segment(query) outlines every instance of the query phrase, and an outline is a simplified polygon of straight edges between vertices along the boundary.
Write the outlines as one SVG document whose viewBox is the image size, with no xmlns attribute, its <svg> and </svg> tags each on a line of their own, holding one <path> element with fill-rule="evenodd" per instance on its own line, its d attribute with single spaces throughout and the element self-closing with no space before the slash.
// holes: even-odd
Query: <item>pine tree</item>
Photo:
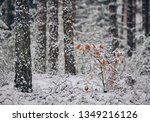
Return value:
<svg viewBox="0 0 150 122">
<path fill-rule="evenodd" d="M 13 15 L 14 9 L 14 1 L 12 0 L 5 0 L 5 2 L 4 0 L 1 8 L 2 14 L 2 20 L 5 22 L 9 29 L 10 31 L 12 29 L 11 26 L 14 22 L 14 13 Z"/>
<path fill-rule="evenodd" d="M 56 75 L 58 70 L 58 56 L 59 52 L 58 43 L 58 0 L 48 0 L 47 3 L 48 1 L 47 5 L 48 13 L 47 15 L 48 19 L 47 17 L 48 31 L 48 70 L 49 74 L 54 75 Z"/>
<path fill-rule="evenodd" d="M 127 28 L 128 26 L 127 33 L 127 44 L 130 48 L 128 52 L 128 55 L 129 57 L 133 55 L 132 54 L 136 47 L 135 38 L 134 40 L 135 36 L 136 28 L 135 29 L 136 23 L 136 0 L 127 0 Z"/>
<path fill-rule="evenodd" d="M 142 0 L 142 4 L 143 18 L 143 28 L 145 32 L 145 36 L 150 36 L 150 1 L 148 0 Z"/>
<path fill-rule="evenodd" d="M 25 92 L 32 92 L 32 78 L 31 63 L 31 59 L 30 42 L 30 33 L 29 16 L 29 5 L 28 0 L 16 0 L 16 10 L 15 27 L 15 50 L 16 54 L 15 69 L 15 78 L 14 83 L 15 81 L 15 87 L 17 87 L 20 91 Z"/>
<path fill-rule="evenodd" d="M 117 39 L 116 39 L 118 36 L 117 21 L 117 0 L 111 0 L 110 4 L 109 4 L 110 18 L 109 16 L 110 22 L 110 29 L 109 27 L 110 32 L 113 37 L 112 44 L 112 51 L 114 51 L 119 45 L 119 43 Z"/>
<path fill-rule="evenodd" d="M 38 73 L 45 73 L 46 71 L 46 10 L 47 12 L 46 7 L 47 0 L 37 0 L 37 16 L 36 20 L 38 28 L 37 33 L 36 43 L 35 52 L 35 71 Z"/>
<path fill-rule="evenodd" d="M 73 0 L 72 7 L 73 5 L 73 23 L 76 23 L 76 0 Z"/>
<path fill-rule="evenodd" d="M 120 36 L 123 40 L 124 29 L 124 25 L 126 24 L 126 10 L 127 12 L 126 7 L 126 0 L 123 0 L 122 3 L 122 9 L 121 22 L 122 28 L 121 29 Z"/>
<path fill-rule="evenodd" d="M 0 5 L 1 7 L 2 3 L 6 0 L 0 0 Z"/>
<path fill-rule="evenodd" d="M 74 50 L 73 35 L 73 20 L 74 22 L 73 14 L 74 16 L 73 7 L 73 0 L 63 0 L 63 12 L 64 28 L 64 48 L 65 64 L 65 73 L 75 75 L 76 73 L 75 65 Z"/>
</svg>

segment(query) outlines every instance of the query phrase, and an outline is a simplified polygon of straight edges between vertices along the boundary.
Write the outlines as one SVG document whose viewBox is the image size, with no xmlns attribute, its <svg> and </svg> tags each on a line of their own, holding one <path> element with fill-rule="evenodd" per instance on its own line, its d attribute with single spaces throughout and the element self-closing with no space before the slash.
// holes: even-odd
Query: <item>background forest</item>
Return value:
<svg viewBox="0 0 150 122">
<path fill-rule="evenodd" d="M 78 105 L 82 104 L 105 105 L 115 105 L 150 104 L 150 0 L 0 0 L 0 104 L 5 105 L 19 104 L 52 105 L 66 105 L 71 104 Z"/>
</svg>

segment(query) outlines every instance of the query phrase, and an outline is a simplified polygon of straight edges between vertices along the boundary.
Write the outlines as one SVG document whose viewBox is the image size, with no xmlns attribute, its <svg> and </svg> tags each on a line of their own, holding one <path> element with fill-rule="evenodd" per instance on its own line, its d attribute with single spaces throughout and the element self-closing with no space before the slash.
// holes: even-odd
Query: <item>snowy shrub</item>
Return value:
<svg viewBox="0 0 150 122">
<path fill-rule="evenodd" d="M 78 44 L 77 43 L 76 48 L 79 54 L 81 54 L 79 57 L 79 61 L 82 61 L 78 64 L 81 64 L 80 68 L 81 72 L 81 73 L 90 72 L 88 73 L 95 71 L 93 70 L 97 70 L 99 76 L 104 88 L 104 92 L 106 91 L 106 87 L 110 87 L 112 88 L 116 87 L 117 83 L 116 81 L 117 81 L 120 76 L 123 69 L 125 63 L 125 59 L 123 53 L 123 52 L 118 49 L 117 49 L 113 52 L 112 52 L 102 43 L 98 45 L 92 44 Z M 88 88 L 85 88 L 85 90 L 88 90 Z M 88 67 L 88 71 L 87 69 Z"/>
</svg>

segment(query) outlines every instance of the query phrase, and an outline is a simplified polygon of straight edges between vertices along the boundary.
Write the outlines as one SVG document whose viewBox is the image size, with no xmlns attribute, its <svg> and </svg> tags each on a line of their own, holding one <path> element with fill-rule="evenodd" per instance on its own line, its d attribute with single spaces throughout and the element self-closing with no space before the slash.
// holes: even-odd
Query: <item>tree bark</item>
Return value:
<svg viewBox="0 0 150 122">
<path fill-rule="evenodd" d="M 2 14 L 2 19 L 7 26 L 8 26 L 9 30 L 13 29 L 12 28 L 11 26 L 14 22 L 14 13 L 13 15 L 14 7 L 14 1 L 12 0 L 5 0 L 5 2 L 4 0 L 1 8 Z"/>
<path fill-rule="evenodd" d="M 38 73 L 42 73 L 42 74 L 46 72 L 46 13 L 47 9 L 46 6 L 47 0 L 37 0 L 37 16 L 36 20 L 38 29 L 37 32 L 36 44 L 35 51 L 35 71 Z"/>
<path fill-rule="evenodd" d="M 127 28 L 128 26 L 127 35 L 127 44 L 130 48 L 128 51 L 128 55 L 129 57 L 133 55 L 132 54 L 136 47 L 135 38 L 134 40 L 135 36 L 136 28 L 135 29 L 136 25 L 136 0 L 128 0 L 127 3 Z"/>
<path fill-rule="evenodd" d="M 114 37 L 118 37 L 117 23 L 117 5 L 116 0 L 112 0 L 109 5 L 110 17 L 110 24 L 111 28 L 110 26 L 110 32 Z"/>
<path fill-rule="evenodd" d="M 65 73 L 68 74 L 75 75 L 76 73 L 75 65 L 74 50 L 73 35 L 73 20 L 74 22 L 73 14 L 74 16 L 73 7 L 73 0 L 63 0 L 63 12 L 64 28 L 64 48 L 65 64 Z"/>
<path fill-rule="evenodd" d="M 73 23 L 76 23 L 76 0 L 71 1 L 74 3 L 72 3 L 73 9 Z"/>
<path fill-rule="evenodd" d="M 30 33 L 29 16 L 29 5 L 28 0 L 16 0 L 16 10 L 15 27 L 15 50 L 16 54 L 15 69 L 15 87 L 17 87 L 20 91 L 25 92 L 32 92 L 32 78 L 31 63 L 31 59 L 30 42 Z"/>
<path fill-rule="evenodd" d="M 120 36 L 123 40 L 124 29 L 124 25 L 126 25 L 126 10 L 127 12 L 126 7 L 126 0 L 121 1 L 123 2 L 122 5 L 122 15 L 121 20 L 122 26 L 120 34 Z"/>
<path fill-rule="evenodd" d="M 142 0 L 142 4 L 143 18 L 143 28 L 145 35 L 146 36 L 150 36 L 150 1 L 148 0 Z"/>
<path fill-rule="evenodd" d="M 112 51 L 114 51 L 119 45 L 119 43 L 117 39 L 116 39 L 118 36 L 117 21 L 117 0 L 112 0 L 109 5 L 110 17 L 109 16 L 110 22 L 110 26 L 109 30 L 111 35 L 113 36 L 112 45 Z"/>
<path fill-rule="evenodd" d="M 48 0 L 47 3 L 48 1 L 47 6 L 48 12 L 47 16 L 48 32 L 48 70 L 49 74 L 54 75 L 56 75 L 58 70 L 58 56 L 59 52 L 58 43 L 58 0 Z"/>
</svg>

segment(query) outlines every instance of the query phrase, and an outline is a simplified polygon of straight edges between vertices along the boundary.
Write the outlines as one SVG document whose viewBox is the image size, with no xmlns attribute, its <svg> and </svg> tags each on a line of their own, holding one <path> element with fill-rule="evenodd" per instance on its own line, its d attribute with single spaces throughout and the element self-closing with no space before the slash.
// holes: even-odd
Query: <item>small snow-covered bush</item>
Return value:
<svg viewBox="0 0 150 122">
<path fill-rule="evenodd" d="M 79 59 L 80 63 L 77 64 L 81 64 L 80 69 L 82 73 L 94 72 L 95 71 L 100 78 L 100 79 L 102 82 L 104 92 L 106 92 L 106 88 L 109 87 L 113 88 L 116 87 L 117 87 L 117 82 L 116 82 L 120 76 L 123 69 L 125 63 L 125 59 L 123 53 L 123 52 L 118 49 L 112 52 L 102 43 L 97 45 L 93 44 L 88 44 L 89 43 L 85 44 L 77 44 L 76 47 L 78 53 L 80 54 Z M 88 71 L 87 69 L 88 67 Z"/>
</svg>

